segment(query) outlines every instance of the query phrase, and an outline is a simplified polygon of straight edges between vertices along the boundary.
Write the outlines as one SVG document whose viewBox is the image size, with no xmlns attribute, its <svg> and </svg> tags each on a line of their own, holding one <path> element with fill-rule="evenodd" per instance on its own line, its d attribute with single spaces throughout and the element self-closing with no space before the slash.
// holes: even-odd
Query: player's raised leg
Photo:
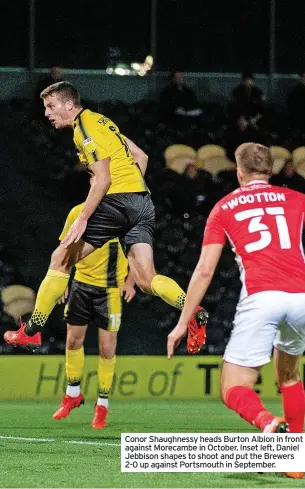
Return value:
<svg viewBox="0 0 305 489">
<path fill-rule="evenodd" d="M 32 346 L 34 336 L 36 348 L 41 344 L 41 340 L 40 333 L 42 328 L 45 324 L 55 305 L 65 292 L 69 278 L 71 269 L 75 263 L 95 250 L 93 246 L 81 240 L 77 243 L 74 243 L 67 248 L 60 244 L 52 255 L 49 269 L 38 291 L 33 314 L 27 324 L 21 321 L 20 328 L 18 331 L 7 331 L 4 336 L 5 341 L 15 346 Z"/>
<path fill-rule="evenodd" d="M 66 371 L 67 385 L 66 394 L 63 398 L 59 408 L 53 415 L 53 419 L 59 420 L 68 416 L 73 408 L 79 407 L 80 405 L 84 404 L 84 397 L 80 390 L 80 383 L 83 371 L 84 363 L 84 350 L 83 345 L 87 329 L 87 325 L 83 326 L 76 326 L 67 324 L 66 353 Z"/>
<path fill-rule="evenodd" d="M 129 265 L 135 281 L 142 291 L 148 294 L 152 294 L 159 297 L 164 301 L 175 308 L 182 310 L 184 305 L 186 294 L 174 280 L 164 275 L 157 274 L 154 265 L 153 254 L 153 250 L 150 244 L 146 243 L 137 243 L 132 245 L 128 253 L 128 257 Z M 202 340 L 201 347 L 205 342 L 205 328 L 207 320 L 207 315 L 200 306 L 191 319 L 191 328 L 189 328 L 188 349 L 190 353 L 197 353 L 199 349 L 194 350 L 192 341 L 200 331 Z"/>
</svg>

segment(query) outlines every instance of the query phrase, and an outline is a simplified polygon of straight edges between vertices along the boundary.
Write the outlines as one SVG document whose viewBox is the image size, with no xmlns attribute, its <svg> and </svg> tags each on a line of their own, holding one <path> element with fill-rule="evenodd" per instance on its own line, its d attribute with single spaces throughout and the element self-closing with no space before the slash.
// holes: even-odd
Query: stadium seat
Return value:
<svg viewBox="0 0 305 489">
<path fill-rule="evenodd" d="M 296 172 L 304 178 L 305 178 L 305 160 L 304 160 L 300 162 L 299 163 L 296 168 Z"/>
<path fill-rule="evenodd" d="M 166 163 L 166 167 L 180 174 L 184 173 L 185 169 L 188 164 L 196 164 L 196 151 L 190 146 L 182 144 L 175 144 L 166 148 L 164 155 Z"/>
<path fill-rule="evenodd" d="M 4 304 L 7 304 L 15 300 L 19 299 L 23 299 L 34 300 L 35 298 L 35 292 L 31 289 L 28 287 L 21 285 L 12 285 L 5 288 L 1 291 L 1 299 Z"/>
<path fill-rule="evenodd" d="M 34 310 L 35 300 L 35 292 L 31 289 L 27 287 L 19 285 L 13 285 L 5 288 L 1 291 L 1 298 L 3 305 L 3 310 L 8 314 L 13 317 L 16 322 L 18 321 L 19 317 L 32 312 Z"/>
<path fill-rule="evenodd" d="M 293 151 L 292 154 L 293 163 L 296 168 L 304 162 L 305 162 L 305 146 L 300 146 Z"/>
<path fill-rule="evenodd" d="M 278 174 L 281 170 L 283 167 L 286 160 L 291 157 L 291 153 L 285 148 L 281 146 L 279 146 L 273 145 L 275 146 L 270 146 L 270 151 L 274 162 L 273 167 L 273 174 Z"/>
<path fill-rule="evenodd" d="M 199 148 L 197 152 L 197 167 L 206 171 L 215 176 L 221 171 L 226 170 L 233 170 L 236 168 L 235 164 L 230 161 L 226 156 L 226 150 L 222 146 L 218 145 L 211 144 L 207 144 Z"/>
<path fill-rule="evenodd" d="M 225 157 L 226 155 L 226 151 L 222 146 L 214 144 L 208 144 L 201 146 L 197 151 L 197 163 L 199 167 L 203 168 L 203 167 L 201 162 L 206 160 L 209 159 Z"/>
<path fill-rule="evenodd" d="M 232 162 L 225 156 L 209 158 L 205 160 L 200 160 L 198 166 L 211 174 L 211 175 L 216 176 L 219 172 L 226 171 L 232 171 L 236 170 L 236 165 Z"/>
</svg>

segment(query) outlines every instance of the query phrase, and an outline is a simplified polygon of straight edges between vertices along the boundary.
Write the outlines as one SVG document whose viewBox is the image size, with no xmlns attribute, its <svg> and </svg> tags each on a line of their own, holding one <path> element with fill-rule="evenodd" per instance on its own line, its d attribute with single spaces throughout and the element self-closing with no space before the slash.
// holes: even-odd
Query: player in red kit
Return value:
<svg viewBox="0 0 305 489">
<path fill-rule="evenodd" d="M 175 347 L 186 333 L 189 319 L 203 298 L 210 283 L 227 238 L 231 244 L 240 270 L 242 288 L 234 320 L 233 330 L 225 352 L 221 380 L 221 394 L 223 402 L 247 421 L 265 433 L 278 432 L 303 432 L 305 412 L 305 391 L 299 375 L 299 361 L 305 349 L 305 260 L 302 244 L 305 208 L 305 195 L 287 188 L 276 187 L 269 184 L 273 163 L 269 149 L 259 144 L 245 143 L 238 148 L 235 154 L 240 188 L 229 194 L 217 203 L 209 216 L 205 230 L 201 255 L 188 287 L 186 302 L 177 325 L 168 337 L 168 357 L 172 357 Z M 265 408 L 254 388 L 262 366 L 270 361 L 273 347 L 276 376 L 283 401 L 284 418 L 277 418 Z M 292 478 L 302 478 L 304 473 L 287 473 Z"/>
</svg>

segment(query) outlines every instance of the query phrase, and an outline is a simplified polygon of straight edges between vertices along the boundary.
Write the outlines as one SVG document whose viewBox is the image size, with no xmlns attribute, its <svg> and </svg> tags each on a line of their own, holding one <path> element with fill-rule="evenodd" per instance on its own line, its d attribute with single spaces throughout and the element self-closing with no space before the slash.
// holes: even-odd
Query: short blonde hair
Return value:
<svg viewBox="0 0 305 489">
<path fill-rule="evenodd" d="M 44 89 L 41 93 L 40 96 L 41 99 L 44 99 L 49 96 L 54 94 L 58 94 L 61 99 L 65 102 L 71 100 L 76 108 L 81 106 L 80 97 L 78 90 L 70 83 L 66 81 L 62 81 L 53 84 Z"/>
<path fill-rule="evenodd" d="M 253 173 L 269 175 L 272 175 L 273 164 L 273 160 L 269 148 L 260 144 L 251 142 L 249 143 L 244 143 L 239 146 L 235 152 L 235 158 L 238 166 L 244 171 L 249 174 Z"/>
</svg>

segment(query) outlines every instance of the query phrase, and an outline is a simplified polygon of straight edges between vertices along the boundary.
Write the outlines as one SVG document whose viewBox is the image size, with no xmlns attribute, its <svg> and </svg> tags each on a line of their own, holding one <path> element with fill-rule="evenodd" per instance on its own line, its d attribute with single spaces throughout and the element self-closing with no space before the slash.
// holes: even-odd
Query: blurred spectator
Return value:
<svg viewBox="0 0 305 489">
<path fill-rule="evenodd" d="M 160 98 L 160 115 L 163 122 L 171 126 L 185 126 L 189 125 L 197 119 L 202 114 L 202 110 L 196 96 L 195 92 L 189 87 L 184 84 L 183 79 L 183 72 L 176 72 L 172 74 L 171 82 L 162 92 Z"/>
<path fill-rule="evenodd" d="M 273 175 L 270 181 L 271 184 L 289 188 L 300 192 L 305 193 L 305 180 L 302 176 L 297 173 L 295 168 L 293 164 L 292 158 L 288 158 L 285 163 L 281 171 L 277 175 Z"/>
<path fill-rule="evenodd" d="M 287 108 L 290 119 L 290 123 L 291 127 L 298 130 L 303 131 L 305 130 L 305 72 L 301 73 L 299 82 L 295 86 L 288 95 L 287 100 Z"/>
<path fill-rule="evenodd" d="M 224 145 L 226 149 L 228 158 L 234 162 L 235 158 L 234 154 L 237 147 L 241 144 L 249 141 L 259 143 L 264 145 L 268 145 L 266 134 L 256 125 L 255 119 L 251 118 L 248 119 L 244 116 L 240 116 L 234 124 L 229 128 L 227 133 L 225 136 L 225 143 Z"/>
<path fill-rule="evenodd" d="M 40 119 L 44 120 L 44 108 L 43 103 L 40 98 L 40 93 L 51 84 L 59 82 L 63 80 L 62 68 L 58 65 L 52 65 L 48 74 L 43 78 L 37 82 L 35 90 L 35 98 L 33 106 L 34 110 L 34 119 Z"/>
<path fill-rule="evenodd" d="M 63 80 L 62 68 L 60 66 L 56 65 L 52 65 L 50 69 L 50 72 L 44 78 L 39 81 L 38 82 L 36 86 L 36 92 L 39 96 L 42 90 L 46 88 L 51 84 L 59 82 Z"/>
<path fill-rule="evenodd" d="M 217 189 L 217 185 L 214 183 L 212 175 L 205 171 L 200 169 L 191 163 L 186 166 L 184 173 L 180 175 L 172 171 L 167 171 L 165 179 L 163 175 L 160 191 L 161 200 L 167 199 L 171 202 L 172 207 L 177 214 L 189 213 L 191 215 L 202 214 L 206 215 L 212 208 L 215 202 Z"/>
<path fill-rule="evenodd" d="M 240 118 L 242 116 L 251 122 L 251 125 L 257 125 L 264 113 L 264 96 L 262 90 L 254 85 L 254 78 L 252 72 L 248 71 L 244 71 L 242 78 L 242 83 L 235 88 L 232 93 L 232 99 L 228 108 L 229 116 L 233 121 Z"/>
</svg>

